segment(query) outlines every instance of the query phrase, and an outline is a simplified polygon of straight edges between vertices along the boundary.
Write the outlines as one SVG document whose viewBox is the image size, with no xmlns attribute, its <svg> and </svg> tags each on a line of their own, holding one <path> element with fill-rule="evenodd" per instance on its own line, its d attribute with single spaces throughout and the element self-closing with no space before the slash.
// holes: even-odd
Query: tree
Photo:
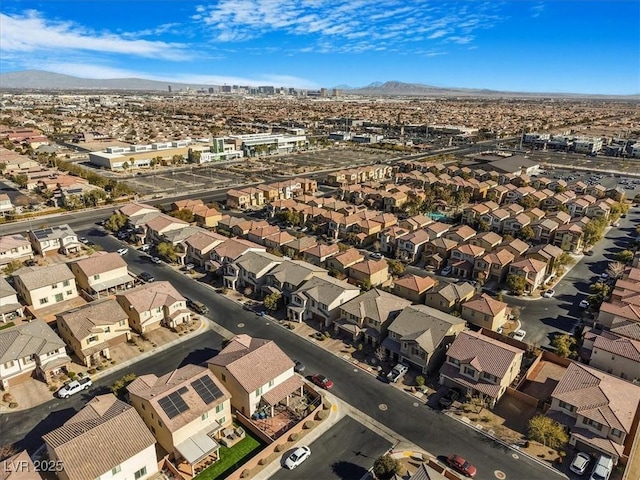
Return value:
<svg viewBox="0 0 640 480">
<path fill-rule="evenodd" d="M 512 274 L 508 274 L 506 281 L 507 286 L 518 295 L 522 295 L 526 289 L 527 283 L 525 277 L 520 275 Z"/>
<path fill-rule="evenodd" d="M 549 417 L 542 415 L 538 415 L 529 420 L 528 431 L 528 435 L 530 439 L 541 443 L 545 446 L 552 448 L 556 448 L 560 447 L 568 442 L 568 436 L 565 431 L 563 426 Z"/>
<path fill-rule="evenodd" d="M 188 223 L 192 223 L 194 220 L 194 215 L 192 211 L 188 209 L 182 209 L 180 210 L 175 210 L 171 212 L 170 211 L 170 215 L 176 218 L 184 221 Z"/>
<path fill-rule="evenodd" d="M 118 231 L 126 225 L 127 221 L 127 217 L 123 214 L 115 212 L 104 223 L 105 228 L 114 232 Z"/>
<path fill-rule="evenodd" d="M 562 357 L 567 358 L 571 357 L 572 359 L 575 355 L 576 339 L 568 334 L 558 335 L 552 340 L 551 344 L 556 354 Z"/>
<path fill-rule="evenodd" d="M 18 174 L 13 177 L 13 181 L 21 188 L 26 188 L 29 179 L 27 175 L 25 174 Z"/>
<path fill-rule="evenodd" d="M 130 166 L 129 162 L 125 161 L 122 165 L 123 170 L 128 170 Z M 133 160 L 133 159 L 134 158 L 130 159 Z"/>
<path fill-rule="evenodd" d="M 588 222 L 583 228 L 583 238 L 585 245 L 589 246 L 593 246 L 603 238 L 605 229 L 607 225 L 607 221 L 602 218 L 596 218 Z"/>
<path fill-rule="evenodd" d="M 361 290 L 364 292 L 371 290 L 374 287 L 369 279 L 365 279 L 361 286 Z"/>
<path fill-rule="evenodd" d="M 114 382 L 111 387 L 111 392 L 116 396 L 123 400 L 127 392 L 126 387 L 136 379 L 136 373 L 129 373 Z"/>
<path fill-rule="evenodd" d="M 94 207 L 106 199 L 106 194 L 103 190 L 99 189 L 95 189 L 88 192 L 82 196 L 84 203 L 88 206 Z"/>
<path fill-rule="evenodd" d="M 7 166 L 7 163 L 5 162 L 0 162 L 0 173 L 3 173 L 5 170 Z"/>
<path fill-rule="evenodd" d="M 617 261 L 616 262 L 612 262 L 608 265 L 607 272 L 610 277 L 616 279 L 621 278 L 624 273 L 626 269 L 626 264 Z"/>
<path fill-rule="evenodd" d="M 281 293 L 277 292 L 273 292 L 264 298 L 263 303 L 266 309 L 270 311 L 274 311 L 277 310 L 280 301 L 282 297 Z"/>
<path fill-rule="evenodd" d="M 5 265 L 3 271 L 5 275 L 10 275 L 22 267 L 23 263 L 18 260 L 14 260 Z"/>
<path fill-rule="evenodd" d="M 177 254 L 176 247 L 172 243 L 168 242 L 162 242 L 157 245 L 157 251 L 159 255 L 173 262 L 177 261 Z"/>
<path fill-rule="evenodd" d="M 377 459 L 374 463 L 373 468 L 373 472 L 375 476 L 378 480 L 389 480 L 399 473 L 401 469 L 401 463 L 396 459 L 392 457 L 388 454 L 385 454 Z"/>
<path fill-rule="evenodd" d="M 398 260 L 389 259 L 387 260 L 388 266 L 390 271 L 393 276 L 398 276 L 405 272 L 406 267 L 405 266 L 402 262 Z"/>
<path fill-rule="evenodd" d="M 575 263 L 575 261 L 573 257 L 568 253 L 567 252 L 563 252 L 558 258 L 556 262 L 557 265 L 562 266 L 566 266 Z"/>
<path fill-rule="evenodd" d="M 477 227 L 479 232 L 488 232 L 490 229 L 490 225 L 485 220 L 481 219 L 480 219 Z"/>
<path fill-rule="evenodd" d="M 515 306 L 511 308 L 511 317 L 516 321 L 520 319 L 521 313 L 521 309 L 519 306 Z"/>
<path fill-rule="evenodd" d="M 352 247 L 344 243 L 340 242 L 341 243 L 338 243 L 339 252 L 341 253 L 345 251 L 350 249 Z"/>
<path fill-rule="evenodd" d="M 534 197 L 530 195 L 526 195 L 526 196 L 521 197 L 518 202 L 523 208 L 527 209 L 531 209 L 538 206 L 538 202 Z"/>
<path fill-rule="evenodd" d="M 526 242 L 530 240 L 535 237 L 535 233 L 532 227 L 528 225 L 527 225 L 523 227 L 522 227 L 517 234 L 517 237 L 522 240 Z"/>
<path fill-rule="evenodd" d="M 621 263 L 626 264 L 630 263 L 633 259 L 634 258 L 634 254 L 632 251 L 628 250 L 624 250 L 620 252 L 619 252 L 614 256 L 615 260 Z"/>
</svg>

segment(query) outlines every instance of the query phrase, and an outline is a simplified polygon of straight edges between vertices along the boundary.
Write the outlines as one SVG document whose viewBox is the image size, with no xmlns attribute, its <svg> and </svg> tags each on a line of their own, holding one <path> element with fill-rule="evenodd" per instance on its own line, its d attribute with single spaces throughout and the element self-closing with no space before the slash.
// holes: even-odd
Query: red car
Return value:
<svg viewBox="0 0 640 480">
<path fill-rule="evenodd" d="M 447 463 L 450 467 L 466 476 L 473 478 L 476 475 L 477 471 L 476 467 L 471 464 L 462 457 L 455 454 L 451 454 L 447 459 Z"/>
<path fill-rule="evenodd" d="M 317 373 L 311 376 L 311 378 L 312 382 L 318 386 L 327 390 L 333 388 L 333 383 L 331 380 L 324 376 L 318 373 Z"/>
</svg>

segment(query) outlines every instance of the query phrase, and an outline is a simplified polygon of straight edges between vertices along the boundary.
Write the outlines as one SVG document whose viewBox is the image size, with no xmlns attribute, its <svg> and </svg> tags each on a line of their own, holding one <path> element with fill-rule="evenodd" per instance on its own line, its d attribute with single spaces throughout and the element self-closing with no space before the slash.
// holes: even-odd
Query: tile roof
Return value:
<svg viewBox="0 0 640 480">
<path fill-rule="evenodd" d="M 62 321 L 66 324 L 74 338 L 81 340 L 98 331 L 102 332 L 104 330 L 96 327 L 111 326 L 122 321 L 125 321 L 125 327 L 121 327 L 128 332 L 128 316 L 115 299 L 109 298 L 108 299 L 95 301 L 78 308 L 57 315 L 58 322 Z"/>
<path fill-rule="evenodd" d="M 330 305 L 347 291 L 355 292 L 359 292 L 360 288 L 345 281 L 339 280 L 329 276 L 319 276 L 311 278 L 305 282 L 297 289 L 295 293 L 303 295 L 325 305 Z"/>
<path fill-rule="evenodd" d="M 43 438 L 46 444 L 55 451 L 57 458 L 63 462 L 64 471 L 70 480 L 85 480 L 97 478 L 151 446 L 155 445 L 156 440 L 134 408 L 118 399 L 112 394 L 95 396 L 85 407 L 60 427 L 44 435 Z"/>
<path fill-rule="evenodd" d="M 190 246 L 196 250 L 203 251 L 212 248 L 216 245 L 228 239 L 228 237 L 213 232 L 205 231 L 198 231 L 186 239 L 185 243 Z"/>
<path fill-rule="evenodd" d="M 2 460 L 2 468 L 0 468 L 0 480 L 42 480 L 41 476 L 36 469 L 27 451 L 24 450 L 6 459 Z"/>
<path fill-rule="evenodd" d="M 364 256 L 360 252 L 360 251 L 354 248 L 350 248 L 339 254 L 332 258 L 339 263 L 344 266 L 348 266 L 358 262 L 364 260 Z"/>
<path fill-rule="evenodd" d="M 454 330 L 457 331 L 459 326 L 463 326 L 466 322 L 460 318 L 445 313 L 425 305 L 411 305 L 404 309 L 389 326 L 389 330 L 397 334 L 401 340 L 407 340 L 414 341 L 419 344 L 422 349 L 429 353 L 434 352 L 445 337 L 453 334 Z"/>
<path fill-rule="evenodd" d="M 475 287 L 471 284 L 467 282 L 452 284 L 447 283 L 443 282 L 440 286 L 436 287 L 437 289 L 434 293 L 439 294 L 449 301 L 457 302 L 464 298 L 468 297 L 470 293 L 475 292 Z"/>
<path fill-rule="evenodd" d="M 243 254 L 241 257 L 236 260 L 236 264 L 247 272 L 255 274 L 262 272 L 269 267 L 273 267 L 283 262 L 284 258 L 265 252 L 254 252 L 250 251 Z"/>
<path fill-rule="evenodd" d="M 48 353 L 65 347 L 64 341 L 60 338 L 56 334 L 48 324 L 42 320 L 37 319 L 26 323 L 21 324 L 0 330 L 0 365 L 9 361 Z"/>
<path fill-rule="evenodd" d="M 374 288 L 348 301 L 339 307 L 343 311 L 354 316 L 359 319 L 363 319 L 368 318 L 379 322 L 382 324 L 407 307 L 411 305 L 411 302 L 397 296 L 376 288 Z"/>
<path fill-rule="evenodd" d="M 233 260 L 238 258 L 248 250 L 252 248 L 263 250 L 266 249 L 262 246 L 249 241 L 238 238 L 229 238 L 213 248 L 213 250 L 219 258 L 229 258 Z"/>
<path fill-rule="evenodd" d="M 30 244 L 29 240 L 23 236 L 19 234 L 14 234 L 10 235 L 0 236 L 0 252 L 6 252 L 16 248 L 22 247 Z"/>
<path fill-rule="evenodd" d="M 14 272 L 13 276 L 19 278 L 26 288 L 30 291 L 54 284 L 62 282 L 66 280 L 71 280 L 75 281 L 75 277 L 67 264 L 63 263 L 40 267 L 24 267 Z"/>
<path fill-rule="evenodd" d="M 462 307 L 464 309 L 469 309 L 477 311 L 483 314 L 495 317 L 507 308 L 507 303 L 499 301 L 484 293 L 479 296 L 464 303 Z"/>
<path fill-rule="evenodd" d="M 629 359 L 638 363 L 639 377 L 640 375 L 640 341 L 627 338 L 613 334 L 609 331 L 604 331 L 595 336 L 593 348 L 597 348 L 606 352 Z"/>
<path fill-rule="evenodd" d="M 369 275 L 372 275 L 379 272 L 383 271 L 388 270 L 388 265 L 387 261 L 383 259 L 377 260 L 367 259 L 361 262 L 350 265 L 349 269 Z"/>
<path fill-rule="evenodd" d="M 524 350 L 507 344 L 483 335 L 479 332 L 465 331 L 459 334 L 449 348 L 447 352 L 448 356 L 459 361 L 462 364 L 471 364 L 478 372 L 485 372 L 495 376 L 501 379 L 506 375 L 517 356 L 524 354 Z"/>
<path fill-rule="evenodd" d="M 160 417 L 169 431 L 174 432 L 195 420 L 200 422 L 202 414 L 211 410 L 216 406 L 230 399 L 231 395 L 221 382 L 208 368 L 193 364 L 187 364 L 160 377 L 153 374 L 143 375 L 137 378 L 126 387 L 129 394 L 148 400 L 159 418 Z M 209 377 L 220 390 L 222 395 L 215 399 L 213 403 L 206 404 L 190 383 L 205 376 Z M 180 395 L 189 409 L 170 419 L 159 403 L 166 396 L 180 390 Z"/>
<path fill-rule="evenodd" d="M 226 347 L 221 350 L 219 354 L 209 360 L 208 364 L 223 367 L 234 377 L 247 393 L 252 393 L 272 380 L 288 371 L 293 375 L 294 363 L 277 345 L 273 340 L 254 338 L 244 334 L 234 337 Z"/>
<path fill-rule="evenodd" d="M 288 283 L 296 288 L 314 275 L 327 275 L 328 271 L 325 269 L 303 261 L 290 259 L 284 261 L 269 272 L 268 276 L 273 276 L 276 280 L 283 284 Z"/>
<path fill-rule="evenodd" d="M 173 286 L 169 281 L 157 281 L 141 285 L 116 295 L 116 298 L 122 298 L 138 312 L 146 312 L 164 306 L 169 307 L 173 305 L 177 302 L 187 301 Z"/>
<path fill-rule="evenodd" d="M 634 418 L 640 404 L 640 387 L 616 377 L 572 361 L 551 396 L 576 407 L 578 413 L 597 422 L 628 433 L 630 433 Z"/>
<path fill-rule="evenodd" d="M 119 208 L 118 211 L 128 217 L 130 217 L 138 215 L 142 212 L 149 210 L 150 211 L 160 211 L 157 209 L 147 204 L 135 202 L 131 202 Z"/>
<path fill-rule="evenodd" d="M 93 277 L 94 275 L 103 273 L 118 269 L 127 267 L 126 261 L 116 252 L 104 252 L 100 251 L 84 259 L 74 262 L 80 270 L 89 278 Z"/>
<path fill-rule="evenodd" d="M 435 286 L 435 280 L 430 277 L 422 277 L 418 275 L 412 274 L 408 274 L 401 277 L 394 281 L 394 284 L 416 292 L 421 293 Z"/>
</svg>

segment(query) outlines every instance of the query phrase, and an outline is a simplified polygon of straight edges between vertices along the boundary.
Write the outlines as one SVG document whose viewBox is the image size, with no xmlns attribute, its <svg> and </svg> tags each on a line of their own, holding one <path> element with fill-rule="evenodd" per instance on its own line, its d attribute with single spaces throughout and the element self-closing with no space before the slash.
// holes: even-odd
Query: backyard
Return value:
<svg viewBox="0 0 640 480">
<path fill-rule="evenodd" d="M 252 436 L 250 432 L 245 430 L 245 438 L 230 448 L 221 446 L 219 452 L 220 460 L 203 471 L 195 477 L 198 480 L 213 480 L 219 478 L 226 478 L 225 474 L 235 470 L 260 451 L 264 445 L 256 438 Z"/>
</svg>

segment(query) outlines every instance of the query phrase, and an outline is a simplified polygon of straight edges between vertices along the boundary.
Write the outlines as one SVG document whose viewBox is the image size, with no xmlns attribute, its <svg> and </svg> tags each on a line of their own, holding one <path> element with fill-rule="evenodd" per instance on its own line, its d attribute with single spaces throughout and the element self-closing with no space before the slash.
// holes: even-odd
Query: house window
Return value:
<svg viewBox="0 0 640 480">
<path fill-rule="evenodd" d="M 49 300 L 48 298 L 41 298 L 39 301 L 40 305 L 48 304 Z"/>
<path fill-rule="evenodd" d="M 226 382 L 226 378 L 225 374 L 221 374 L 221 378 L 223 382 Z"/>
<path fill-rule="evenodd" d="M 224 416 L 219 419 L 219 424 L 224 424 L 226 421 L 226 416 L 225 418 Z"/>
<path fill-rule="evenodd" d="M 465 366 L 463 370 L 464 374 L 471 376 L 475 376 L 476 371 L 475 370 L 474 368 L 469 366 Z"/>
<path fill-rule="evenodd" d="M 98 337 L 99 336 L 95 335 L 88 338 L 87 343 L 92 343 L 98 341 Z"/>
<path fill-rule="evenodd" d="M 562 401 L 559 402 L 559 407 L 563 409 L 571 412 L 575 412 L 576 411 L 576 407 L 572 405 Z"/>
<path fill-rule="evenodd" d="M 209 412 L 204 412 L 201 417 L 202 422 L 203 421 L 207 419 L 209 414 L 207 413 Z"/>
<path fill-rule="evenodd" d="M 66 293 L 68 296 L 72 295 L 73 292 L 71 290 L 67 290 L 69 291 L 66 291 Z"/>
<path fill-rule="evenodd" d="M 259 387 L 255 392 L 255 396 L 259 396 L 261 395 L 263 391 L 263 387 Z"/>
<path fill-rule="evenodd" d="M 51 287 L 52 289 L 56 289 L 58 288 L 58 284 L 52 284 Z"/>
<path fill-rule="evenodd" d="M 622 433 L 623 432 L 614 428 L 612 429 L 611 430 L 611 435 L 615 437 L 621 437 Z"/>
<path fill-rule="evenodd" d="M 269 387 L 273 387 L 274 383 L 274 382 L 273 378 L 272 380 L 270 380 L 268 385 Z"/>
<path fill-rule="evenodd" d="M 56 294 L 54 298 L 55 298 L 56 303 L 63 301 L 64 297 L 65 296 L 61 293 L 57 294 Z"/>
<path fill-rule="evenodd" d="M 105 326 L 104 333 L 110 333 L 110 328 L 108 325 L 106 328 Z"/>
<path fill-rule="evenodd" d="M 458 366 L 460 365 L 460 361 L 454 358 L 449 357 L 448 361 L 452 364 Z"/>
<path fill-rule="evenodd" d="M 602 430 L 603 425 L 593 420 L 585 418 L 584 420 L 584 424 L 592 427 L 597 430 Z"/>
<path fill-rule="evenodd" d="M 120 322 L 119 320 L 119 326 L 124 326 L 125 324 L 125 320 L 121 320 Z"/>
<path fill-rule="evenodd" d="M 2 366 L 6 369 L 12 368 L 14 366 L 14 362 L 15 361 L 11 360 L 7 362 Z"/>
<path fill-rule="evenodd" d="M 482 377 L 487 380 L 493 383 L 494 383 L 497 381 L 497 377 L 494 375 L 490 374 L 486 372 L 483 372 Z"/>
<path fill-rule="evenodd" d="M 138 479 L 142 478 L 147 475 L 147 470 L 146 466 L 142 468 L 134 473 L 134 479 L 136 480 L 140 480 Z"/>
<path fill-rule="evenodd" d="M 222 404 L 220 404 L 216 406 L 216 411 L 215 409 L 216 414 L 222 412 L 224 409 L 224 405 Z"/>
<path fill-rule="evenodd" d="M 96 280 L 100 279 L 100 276 L 101 275 L 97 274 L 93 276 L 93 279 Z"/>
<path fill-rule="evenodd" d="M 68 287 L 70 284 L 69 280 L 65 280 L 64 282 L 63 280 L 63 285 L 64 287 Z"/>
<path fill-rule="evenodd" d="M 113 474 L 111 475 L 115 475 L 121 471 L 121 465 L 118 465 L 113 468 L 112 469 L 111 473 Z"/>
</svg>

